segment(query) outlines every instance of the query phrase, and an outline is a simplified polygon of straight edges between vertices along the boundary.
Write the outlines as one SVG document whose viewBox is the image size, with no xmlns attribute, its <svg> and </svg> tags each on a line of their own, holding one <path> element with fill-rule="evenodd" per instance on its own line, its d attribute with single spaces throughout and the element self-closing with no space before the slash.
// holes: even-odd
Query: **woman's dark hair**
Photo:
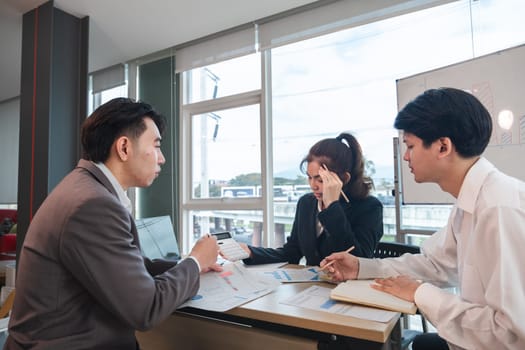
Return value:
<svg viewBox="0 0 525 350">
<path fill-rule="evenodd" d="M 467 158 L 482 154 L 489 142 L 492 132 L 492 120 L 488 111 L 476 97 L 465 91 L 453 88 L 441 88 L 427 90 L 405 106 L 398 114 L 394 123 L 395 128 L 412 134 L 422 139 L 424 146 L 428 148 L 432 143 L 442 137 L 449 137 L 460 156 Z"/>
<path fill-rule="evenodd" d="M 143 118 L 147 117 L 152 119 L 162 135 L 166 124 L 165 118 L 154 110 L 151 105 L 143 102 L 137 102 L 128 98 L 115 98 L 97 108 L 84 122 L 81 129 L 81 141 L 83 149 L 83 158 L 95 162 L 104 162 L 108 159 L 113 142 L 119 137 L 124 135 L 128 136 L 132 139 L 136 139 L 147 129 Z"/>
<path fill-rule="evenodd" d="M 360 199 L 365 198 L 369 193 L 372 186 L 372 180 L 364 175 L 364 158 L 362 152 L 361 146 L 353 135 L 346 133 L 342 133 L 335 138 L 330 138 L 324 139 L 318 142 L 311 147 L 306 157 L 301 161 L 300 166 L 303 173 L 306 173 L 306 164 L 315 161 L 326 165 L 329 170 L 336 173 L 343 181 L 347 172 L 351 175 L 350 181 L 343 185 L 343 191 L 348 194 L 353 198 Z"/>
</svg>

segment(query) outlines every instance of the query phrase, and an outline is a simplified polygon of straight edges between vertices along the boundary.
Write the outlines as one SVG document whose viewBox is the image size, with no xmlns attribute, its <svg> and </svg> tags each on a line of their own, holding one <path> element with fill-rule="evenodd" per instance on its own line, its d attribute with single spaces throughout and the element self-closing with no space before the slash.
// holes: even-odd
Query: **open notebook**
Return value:
<svg viewBox="0 0 525 350">
<path fill-rule="evenodd" d="M 341 283 L 332 290 L 330 296 L 332 299 L 370 306 L 410 314 L 416 314 L 417 309 L 416 305 L 412 302 L 407 301 L 387 293 L 373 289 L 370 284 L 374 283 L 373 280 L 348 280 L 348 281 Z"/>
</svg>

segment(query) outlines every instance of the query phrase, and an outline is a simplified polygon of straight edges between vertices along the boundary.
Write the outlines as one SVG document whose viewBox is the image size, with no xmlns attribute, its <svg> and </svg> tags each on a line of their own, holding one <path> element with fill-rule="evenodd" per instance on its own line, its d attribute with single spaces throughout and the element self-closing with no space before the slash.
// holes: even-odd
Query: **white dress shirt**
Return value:
<svg viewBox="0 0 525 350">
<path fill-rule="evenodd" d="M 501 173 L 487 159 L 481 158 L 471 168 L 465 178 L 446 226 L 435 233 L 422 244 L 422 254 L 414 255 L 406 254 L 400 258 L 380 259 L 360 259 L 359 279 L 405 274 L 424 281 L 415 294 L 415 301 L 419 309 L 437 329 L 440 336 L 448 341 L 450 349 L 525 349 L 525 183 Z M 458 286 L 459 295 L 453 294 L 440 287 Z"/>
<path fill-rule="evenodd" d="M 106 176 L 117 193 L 118 198 L 121 203 L 131 214 L 132 212 L 132 207 L 131 202 L 129 198 L 121 185 L 111 171 L 105 164 L 101 163 L 94 163 L 104 174 Z"/>
</svg>

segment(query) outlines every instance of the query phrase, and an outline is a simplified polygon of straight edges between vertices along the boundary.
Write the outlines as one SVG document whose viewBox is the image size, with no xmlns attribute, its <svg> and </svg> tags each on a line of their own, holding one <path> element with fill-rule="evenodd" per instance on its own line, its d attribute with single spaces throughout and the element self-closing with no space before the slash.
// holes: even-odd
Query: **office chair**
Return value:
<svg viewBox="0 0 525 350">
<path fill-rule="evenodd" d="M 384 258 L 397 257 L 402 255 L 406 253 L 416 254 L 420 253 L 420 249 L 418 246 L 394 242 L 379 242 L 374 252 L 374 258 Z M 408 329 L 407 319 L 408 318 L 404 317 L 404 326 L 402 332 L 401 349 L 406 349 L 416 336 L 423 333 L 427 333 L 427 326 L 426 321 L 423 316 L 419 311 L 417 313 L 421 318 L 423 332 L 418 331 L 416 330 Z"/>
</svg>

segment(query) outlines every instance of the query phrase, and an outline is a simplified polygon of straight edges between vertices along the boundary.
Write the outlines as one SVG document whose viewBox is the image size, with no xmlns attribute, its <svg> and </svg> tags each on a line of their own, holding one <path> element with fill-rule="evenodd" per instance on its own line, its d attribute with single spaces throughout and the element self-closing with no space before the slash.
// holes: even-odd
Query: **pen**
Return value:
<svg viewBox="0 0 525 350">
<path fill-rule="evenodd" d="M 335 260 L 332 260 L 332 261 L 328 263 L 322 267 L 320 268 L 320 272 L 321 271 L 332 265 L 334 262 L 335 264 Z M 356 246 L 352 246 L 346 250 L 345 253 L 350 253 L 355 247 Z"/>
</svg>

